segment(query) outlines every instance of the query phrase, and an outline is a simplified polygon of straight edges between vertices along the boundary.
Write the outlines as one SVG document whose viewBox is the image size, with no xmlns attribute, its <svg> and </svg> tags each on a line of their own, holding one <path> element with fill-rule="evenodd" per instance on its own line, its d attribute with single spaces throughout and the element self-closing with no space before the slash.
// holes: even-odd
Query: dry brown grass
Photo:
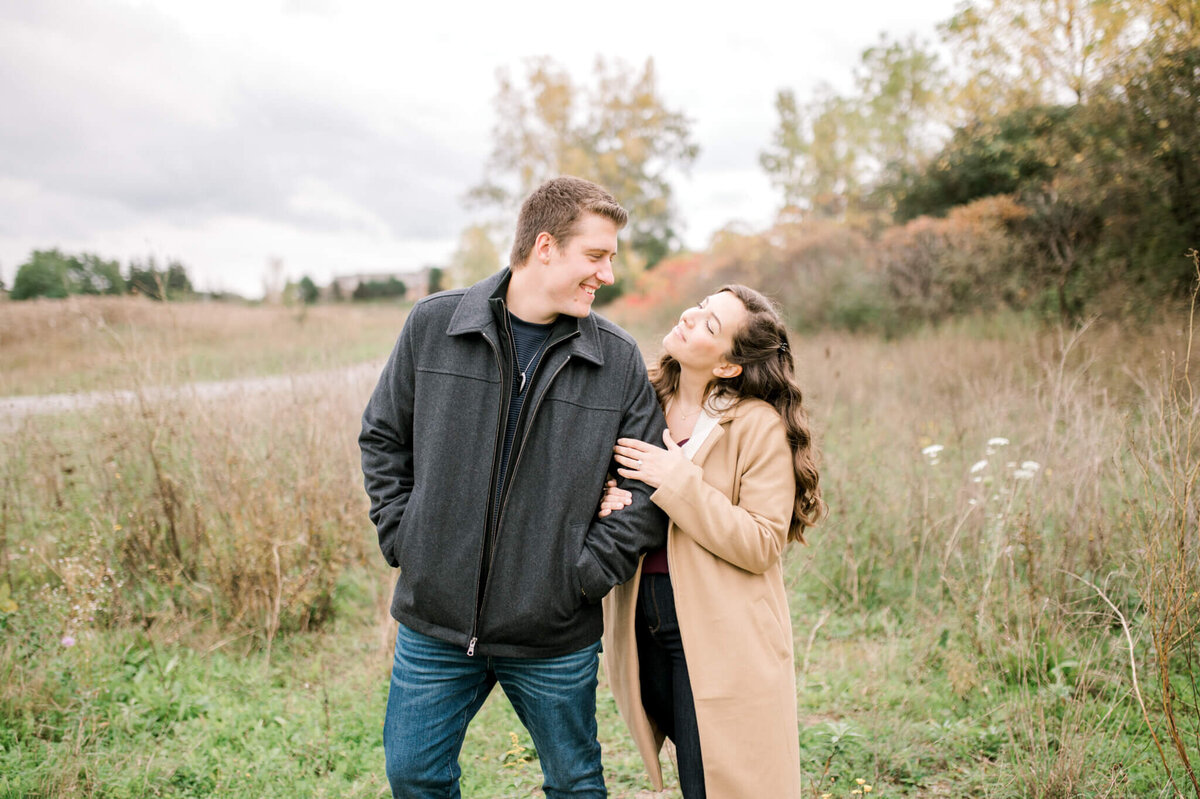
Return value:
<svg viewBox="0 0 1200 799">
<path fill-rule="evenodd" d="M 121 388 L 148 385 L 312 371 L 385 357 L 402 325 L 407 306 L 345 304 L 310 307 L 257 306 L 212 302 L 160 303 L 141 297 L 73 297 L 62 300 L 9 301 L 0 306 L 0 396 Z"/>
</svg>

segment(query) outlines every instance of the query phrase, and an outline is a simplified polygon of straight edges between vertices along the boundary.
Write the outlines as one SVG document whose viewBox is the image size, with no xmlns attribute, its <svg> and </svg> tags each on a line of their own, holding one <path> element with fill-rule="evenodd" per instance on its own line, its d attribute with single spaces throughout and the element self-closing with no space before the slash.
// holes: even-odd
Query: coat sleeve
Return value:
<svg viewBox="0 0 1200 799">
<path fill-rule="evenodd" d="M 667 521 L 665 514 L 650 500 L 650 488 L 640 481 L 618 477 L 620 487 L 632 493 L 632 503 L 625 508 L 602 519 L 593 517 L 576 565 L 582 596 L 588 603 L 598 603 L 616 585 L 626 582 L 635 574 L 642 553 L 665 545 Z M 624 407 L 617 438 L 627 437 L 647 441 L 660 441 L 666 424 L 655 393 L 649 381 L 645 365 L 635 348 L 627 374 Z M 609 474 L 616 475 L 618 467 L 610 452 Z M 597 500 L 603 486 L 597 486 Z"/>
<path fill-rule="evenodd" d="M 717 557 L 752 573 L 763 573 L 779 560 L 786 545 L 795 495 L 795 482 L 791 451 L 782 422 L 775 414 L 766 412 L 745 416 L 732 424 L 746 423 L 746 429 L 739 431 L 736 460 L 740 472 L 738 500 L 736 504 L 718 488 L 705 481 L 702 467 L 689 461 L 680 462 L 652 496 L 653 501 L 667 513 L 678 529 Z"/>
<path fill-rule="evenodd" d="M 413 352 L 415 331 L 419 323 L 418 309 L 414 308 L 405 324 L 362 416 L 362 427 L 359 438 L 365 487 L 370 500 L 369 516 L 377 529 L 380 548 L 385 559 L 393 568 L 399 566 L 397 555 L 400 524 L 414 485 L 413 454 L 413 405 L 415 370 Z"/>
</svg>

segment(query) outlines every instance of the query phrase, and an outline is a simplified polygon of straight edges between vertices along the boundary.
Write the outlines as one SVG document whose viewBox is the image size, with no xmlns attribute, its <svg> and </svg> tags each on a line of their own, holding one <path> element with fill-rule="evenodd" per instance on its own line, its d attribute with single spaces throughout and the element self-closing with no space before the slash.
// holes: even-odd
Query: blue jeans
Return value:
<svg viewBox="0 0 1200 799">
<path fill-rule="evenodd" d="M 462 648 L 399 626 L 384 726 L 386 770 L 394 797 L 408 799 L 456 799 L 460 796 L 458 759 L 468 725 L 498 681 L 535 744 L 544 777 L 543 789 L 547 798 L 603 799 L 606 795 L 595 714 L 599 642 L 575 653 L 548 658 L 469 657 Z"/>
<path fill-rule="evenodd" d="M 643 707 L 661 731 L 675 743 L 680 786 L 684 799 L 705 799 L 706 791 L 703 770 L 703 762 L 694 700 L 676 612 L 672 585 L 668 574 L 642 574 L 639 591 L 635 623 Z"/>
</svg>

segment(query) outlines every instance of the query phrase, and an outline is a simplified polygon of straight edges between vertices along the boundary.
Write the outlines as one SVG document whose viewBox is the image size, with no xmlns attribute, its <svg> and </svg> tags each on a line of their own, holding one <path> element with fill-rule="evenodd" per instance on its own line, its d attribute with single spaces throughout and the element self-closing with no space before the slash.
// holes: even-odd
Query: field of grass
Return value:
<svg viewBox="0 0 1200 799">
<path fill-rule="evenodd" d="M 0 307 L 0 396 L 103 390 L 318 371 L 387 357 L 408 307 L 394 304 L 353 304 L 307 307 L 261 306 L 216 302 L 161 303 L 142 297 L 73 297 L 68 299 L 9 302 Z"/>
<path fill-rule="evenodd" d="M 803 765 L 809 797 L 1162 797 L 1194 795 L 1200 731 L 1196 684 L 1200 614 L 1200 535 L 1196 481 L 1200 450 L 1200 397 L 1192 390 L 1200 360 L 1189 348 L 1188 319 L 1171 319 L 1145 331 L 1098 324 L 1081 329 L 1030 330 L 1011 320 L 968 321 L 893 341 L 830 333 L 795 341 L 796 358 L 824 451 L 823 484 L 832 516 L 785 559 L 796 642 Z M 0 797 L 386 796 L 380 735 L 394 625 L 387 616 L 391 574 L 378 555 L 361 485 L 355 434 L 374 376 L 362 372 L 248 397 L 141 402 L 56 416 L 29 417 L 0 438 Z M 401 323 L 396 309 L 318 308 L 301 323 L 288 310 L 205 306 L 130 310 L 115 336 L 70 335 L 104 307 L 45 303 L 18 310 L 58 320 L 31 343 L 6 327 L 0 347 L 6 393 L 36 393 L 138 378 L 122 388 L 337 365 L 385 356 Z M 499 692 L 472 725 L 462 757 L 465 797 L 540 796 L 536 751 Z M 679 797 L 675 789 L 653 794 L 601 677 L 599 720 L 610 792 L 615 797 Z M 207 341 L 211 366 L 176 368 Z"/>
</svg>

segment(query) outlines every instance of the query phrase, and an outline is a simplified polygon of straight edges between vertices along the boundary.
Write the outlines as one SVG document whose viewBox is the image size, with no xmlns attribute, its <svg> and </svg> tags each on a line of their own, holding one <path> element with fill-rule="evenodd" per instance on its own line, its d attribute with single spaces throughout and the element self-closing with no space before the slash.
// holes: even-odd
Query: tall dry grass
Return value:
<svg viewBox="0 0 1200 799">
<path fill-rule="evenodd" d="M 347 566 L 364 563 L 374 550 L 359 476 L 357 417 L 372 386 L 370 374 L 362 371 L 277 393 L 257 393 L 208 401 L 194 398 L 118 405 L 52 420 L 36 417 L 6 437 L 1 479 L 11 492 L 2 517 L 9 558 L 7 573 L 32 601 L 57 610 L 64 635 L 97 626 L 207 623 L 230 635 L 248 635 L 268 646 L 280 629 L 305 629 L 329 619 L 337 579 Z"/>
<path fill-rule="evenodd" d="M 159 303 L 143 297 L 75 297 L 59 300 L 10 301 L 0 306 L 0 396 L 38 394 L 87 390 L 131 389 L 138 386 L 304 372 L 343 366 L 386 355 L 406 312 L 403 307 L 390 304 L 352 304 L 314 307 L 256 306 L 222 302 Z"/>
<path fill-rule="evenodd" d="M 1128 441 L 1137 467 L 1131 476 L 1130 527 L 1138 548 L 1133 568 L 1152 649 L 1149 680 L 1162 721 L 1155 722 L 1143 708 L 1145 721 L 1176 795 L 1183 795 L 1173 775 L 1173 763 L 1180 765 L 1193 792 L 1200 797 L 1200 688 L 1200 433 L 1200 377 L 1194 357 L 1200 342 L 1195 339 L 1197 302 L 1200 291 L 1200 252 L 1190 252 L 1198 281 L 1193 293 L 1184 353 L 1164 352 L 1158 372 L 1144 377 L 1141 384 L 1146 400 L 1141 412 L 1130 426 Z M 1131 678 L 1137 687 L 1136 662 L 1131 663 Z"/>
<path fill-rule="evenodd" d="M 945 673 L 963 702 L 982 702 L 1008 721 L 1006 765 L 1026 796 L 1120 796 L 1128 765 L 1096 772 L 1099 742 L 1140 735 L 1134 727 L 1153 724 L 1174 756 L 1163 760 L 1164 781 L 1192 773 L 1186 752 L 1197 744 L 1195 663 L 1197 570 L 1195 399 L 1179 376 L 1187 363 L 1194 374 L 1200 358 L 1188 345 L 1189 322 L 1175 318 L 1140 332 L 1101 322 L 1041 331 L 1012 327 L 996 338 L 969 320 L 894 342 L 826 334 L 797 341 L 798 366 L 824 451 L 823 487 L 833 515 L 813 532 L 811 549 L 796 553 L 797 622 L 819 624 L 842 613 L 887 613 L 926 644 L 929 666 Z M 1158 681 L 1158 706 L 1142 721 L 1135 706 L 1128 648 L 1114 609 L 1128 620 L 1135 662 Z M 1174 364 L 1174 378 L 1157 371 L 1162 362 Z"/>
</svg>

